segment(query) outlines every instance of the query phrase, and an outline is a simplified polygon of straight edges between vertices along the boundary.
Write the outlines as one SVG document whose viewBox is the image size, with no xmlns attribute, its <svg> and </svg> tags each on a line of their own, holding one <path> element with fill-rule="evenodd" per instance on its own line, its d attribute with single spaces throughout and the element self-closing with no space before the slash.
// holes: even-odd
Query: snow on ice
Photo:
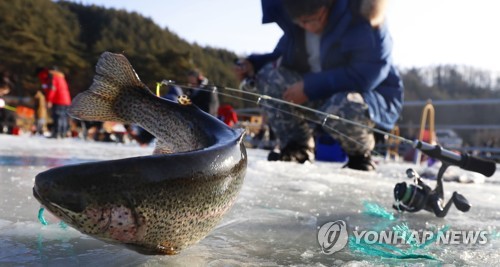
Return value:
<svg viewBox="0 0 500 267">
<path fill-rule="evenodd" d="M 384 264 L 391 265 L 417 265 L 440 264 L 493 266 L 500 262 L 500 208 L 500 172 L 480 183 L 467 184 L 452 182 L 445 182 L 445 198 L 449 198 L 454 190 L 465 196 L 473 206 L 469 212 L 463 213 L 453 207 L 445 218 L 437 218 L 431 213 L 424 211 L 413 213 L 395 214 L 397 220 L 390 222 L 383 218 L 371 216 L 363 212 L 363 201 L 376 203 L 392 212 L 394 184 L 403 181 L 409 182 L 404 170 L 417 167 L 409 163 L 389 162 L 379 159 L 377 172 L 368 173 L 342 168 L 342 164 L 321 162 L 301 165 L 295 163 L 266 161 L 267 150 L 248 149 L 249 163 L 244 184 L 236 203 L 220 224 L 202 241 L 174 256 L 146 256 L 116 245 L 107 244 L 80 233 L 70 227 L 61 227 L 57 218 L 46 215 L 49 225 L 44 226 L 36 219 L 40 205 L 31 194 L 35 175 L 52 167 L 91 161 L 115 159 L 152 154 L 153 148 L 67 139 L 57 140 L 34 137 L 0 135 L 0 266 L 62 266 L 79 265 L 108 266 L 150 266 L 163 265 L 192 266 L 263 265 L 267 266 L 284 265 L 308 266 L 357 265 L 367 266 Z M 418 253 L 428 255 L 435 259 L 395 259 L 371 256 L 351 249 L 347 247 L 331 255 L 323 253 L 317 238 L 318 228 L 326 222 L 344 220 L 350 228 L 358 230 L 374 230 L 405 222 L 412 230 L 428 230 L 447 226 L 452 229 L 472 231 L 485 230 L 490 233 L 488 242 L 484 244 L 431 245 Z M 434 181 L 427 181 L 432 187 Z"/>
</svg>

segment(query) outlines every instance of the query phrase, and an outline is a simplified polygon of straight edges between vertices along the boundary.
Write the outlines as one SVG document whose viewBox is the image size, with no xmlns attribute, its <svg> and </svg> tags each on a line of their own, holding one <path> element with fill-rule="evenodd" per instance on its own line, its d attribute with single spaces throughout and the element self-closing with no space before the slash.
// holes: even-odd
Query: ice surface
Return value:
<svg viewBox="0 0 500 267">
<path fill-rule="evenodd" d="M 69 227 L 64 229 L 59 226 L 57 219 L 46 214 L 47 219 L 51 224 L 44 226 L 37 219 L 39 204 L 31 194 L 35 175 L 54 166 L 91 161 L 113 159 L 152 154 L 153 148 L 105 143 L 92 143 L 75 140 L 56 140 L 33 137 L 0 135 L 0 266 L 155 266 L 159 265 L 188 266 L 255 266 L 294 265 L 298 266 L 367 265 L 437 265 L 441 264 L 494 266 L 500 262 L 500 240 L 491 237 L 486 245 L 430 245 L 425 253 L 439 260 L 414 259 L 410 260 L 400 260 L 375 257 L 358 253 L 346 248 L 332 255 L 323 254 L 317 240 L 318 227 L 329 221 L 345 220 L 350 228 L 364 230 L 384 229 L 395 223 L 363 213 L 363 200 L 376 203 L 390 210 L 393 200 L 392 190 L 396 182 L 407 181 L 405 170 L 412 164 L 379 161 L 377 172 L 367 173 L 341 168 L 343 164 L 320 162 L 302 165 L 291 163 L 266 161 L 267 151 L 248 149 L 249 163 L 244 185 L 236 203 L 220 224 L 204 240 L 174 256 L 145 256 L 120 246 L 108 244 L 89 237 Z M 461 213 L 453 207 L 444 219 L 437 218 L 432 214 L 424 211 L 412 214 L 396 215 L 396 223 L 406 222 L 410 228 L 419 230 L 448 225 L 455 230 L 487 230 L 496 234 L 500 227 L 500 172 L 487 179 L 484 183 L 464 184 L 451 182 L 445 183 L 445 194 L 448 199 L 453 191 L 457 191 L 467 197 L 473 207 L 468 213 Z"/>
</svg>

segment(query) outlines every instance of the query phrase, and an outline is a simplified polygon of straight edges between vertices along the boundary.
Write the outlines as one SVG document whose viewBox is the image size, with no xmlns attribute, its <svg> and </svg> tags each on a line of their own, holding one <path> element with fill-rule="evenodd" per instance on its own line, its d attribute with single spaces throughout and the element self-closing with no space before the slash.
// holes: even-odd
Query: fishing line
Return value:
<svg viewBox="0 0 500 267">
<path fill-rule="evenodd" d="M 356 126 L 364 128 L 400 141 L 404 144 L 408 144 L 432 158 L 438 159 L 448 166 L 454 165 L 466 170 L 477 172 L 489 177 L 493 175 L 496 171 L 496 163 L 491 160 L 481 158 L 464 153 L 455 152 L 445 149 L 438 145 L 434 145 L 418 140 L 413 141 L 386 131 L 354 121 L 332 114 L 327 113 L 322 111 L 276 98 L 266 95 L 223 86 L 212 85 L 208 85 L 203 88 L 199 88 L 186 85 L 182 85 L 176 84 L 179 86 L 185 88 L 198 89 L 211 92 L 241 100 L 251 102 L 260 106 L 265 106 L 267 108 L 274 109 L 321 125 L 341 135 L 349 138 L 349 140 L 361 145 L 366 145 L 341 133 L 335 129 L 328 127 L 327 122 L 329 119 L 336 120 Z M 305 112 L 299 116 L 299 115 L 293 112 L 289 112 L 275 107 L 262 104 L 265 101 L 269 101 L 290 106 L 306 112 L 311 112 L 322 118 L 321 122 L 306 116 Z M 220 91 L 221 89 L 257 98 L 257 100 L 251 100 L 244 97 L 238 97 L 231 94 L 225 94 Z M 176 85 L 174 81 L 170 80 L 163 80 L 160 84 L 167 85 Z"/>
<path fill-rule="evenodd" d="M 301 113 L 299 114 L 296 112 L 284 110 L 268 104 L 265 101 L 269 99 L 262 100 L 262 98 L 259 97 L 257 101 L 246 100 L 259 106 L 278 111 L 282 113 L 290 115 L 295 117 L 300 118 L 319 125 L 340 135 L 344 137 L 352 142 L 364 147 L 367 145 L 355 139 L 326 124 L 328 118 L 326 116 L 322 121 L 314 119 L 310 116 L 305 115 L 307 114 Z M 240 97 L 236 97 L 233 95 L 217 92 L 221 95 L 241 99 L 245 99 Z M 382 154 L 376 151 L 371 151 L 375 154 L 380 155 Z"/>
<path fill-rule="evenodd" d="M 160 83 L 166 85 L 176 85 L 188 89 L 195 89 L 215 93 L 219 95 L 225 96 L 258 105 L 259 106 L 278 111 L 282 113 L 306 120 L 319 125 L 344 137 L 352 142 L 364 147 L 367 145 L 355 139 L 326 124 L 329 119 L 339 120 L 360 126 L 364 128 L 373 129 L 368 126 L 344 119 L 338 116 L 320 111 L 306 106 L 296 104 L 279 99 L 270 96 L 258 94 L 237 89 L 212 85 L 200 88 L 186 85 L 175 84 L 173 81 L 165 80 Z M 322 120 L 312 119 L 316 116 L 308 116 L 305 114 L 281 109 L 272 105 L 266 104 L 266 101 L 272 101 L 302 109 L 304 111 L 326 116 Z M 258 99 L 255 100 L 221 92 L 219 89 L 227 90 L 231 92 L 236 92 L 246 94 Z M 382 156 L 380 152 L 373 150 L 372 153 L 377 155 Z"/>
<path fill-rule="evenodd" d="M 359 123 L 355 121 L 349 120 L 333 114 L 328 113 L 315 109 L 302 105 L 301 105 L 265 95 L 261 95 L 256 93 L 244 91 L 237 89 L 226 87 L 224 87 L 225 90 L 238 92 L 239 91 L 244 92 L 242 93 L 260 97 L 283 104 L 288 105 L 324 116 L 323 122 L 322 124 L 324 125 L 328 119 L 338 120 L 347 123 L 364 128 L 365 128 L 384 135 L 388 135 L 392 137 L 400 140 L 407 143 L 412 144 L 413 142 L 409 140 L 382 130 Z"/>
<path fill-rule="evenodd" d="M 302 105 L 287 101 L 277 98 L 262 94 L 251 92 L 229 87 L 213 85 L 209 85 L 212 89 L 194 87 L 187 85 L 175 84 L 175 81 L 168 80 L 164 80 L 161 84 L 168 85 L 177 85 L 184 88 L 196 89 L 200 89 L 216 93 L 221 93 L 217 90 L 221 89 L 226 90 L 232 92 L 236 92 L 256 97 L 261 100 L 268 100 L 282 104 L 291 106 L 323 116 L 324 116 L 323 121 L 324 122 L 318 123 L 323 125 L 328 119 L 338 120 L 343 122 L 371 130 L 375 132 L 395 138 L 401 141 L 412 145 L 413 141 L 407 139 L 397 135 L 381 130 L 377 128 L 368 126 L 358 122 L 346 119 L 336 115 L 328 113 L 315 109 Z M 255 105 L 259 101 L 252 101 Z M 278 109 L 276 110 L 283 111 Z"/>
</svg>

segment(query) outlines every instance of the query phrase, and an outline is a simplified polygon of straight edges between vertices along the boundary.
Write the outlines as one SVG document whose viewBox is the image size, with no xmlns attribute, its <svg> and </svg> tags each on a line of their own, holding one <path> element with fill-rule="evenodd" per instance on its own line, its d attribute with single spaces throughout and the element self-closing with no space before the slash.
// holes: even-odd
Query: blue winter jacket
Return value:
<svg viewBox="0 0 500 267">
<path fill-rule="evenodd" d="M 402 110 L 403 94 L 403 88 L 402 81 L 391 59 L 392 41 L 385 23 L 377 28 L 373 28 L 367 20 L 361 17 L 357 11 L 358 7 L 352 6 L 355 1 L 343 0 L 336 0 L 328 19 L 328 23 L 323 33 L 320 44 L 322 71 L 318 73 L 309 72 L 305 47 L 305 37 L 303 29 L 294 24 L 282 6 L 281 0 L 262 0 L 263 18 L 263 23 L 276 22 L 284 33 L 272 54 L 252 55 L 247 57 L 257 71 L 264 65 L 281 57 L 283 66 L 303 74 L 305 93 L 310 101 L 328 98 L 336 93 L 346 91 L 356 91 L 361 93 L 369 107 L 369 115 L 378 127 L 388 130 L 392 129 Z"/>
</svg>

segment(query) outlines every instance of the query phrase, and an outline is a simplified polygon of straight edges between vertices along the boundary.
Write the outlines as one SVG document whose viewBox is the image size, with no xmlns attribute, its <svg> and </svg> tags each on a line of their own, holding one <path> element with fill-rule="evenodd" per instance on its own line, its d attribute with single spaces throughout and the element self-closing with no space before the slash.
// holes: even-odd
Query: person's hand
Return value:
<svg viewBox="0 0 500 267">
<path fill-rule="evenodd" d="M 283 97 L 284 100 L 290 102 L 297 104 L 302 104 L 308 101 L 308 97 L 305 95 L 304 90 L 304 85 L 303 81 L 298 82 L 293 84 L 284 92 Z"/>
<path fill-rule="evenodd" d="M 51 109 L 53 105 L 51 102 L 47 102 L 47 108 Z"/>
<path fill-rule="evenodd" d="M 235 64 L 235 65 L 233 69 L 234 72 L 239 81 L 241 81 L 246 78 L 254 75 L 254 70 L 253 66 L 251 62 L 247 60 L 242 60 Z"/>
</svg>

